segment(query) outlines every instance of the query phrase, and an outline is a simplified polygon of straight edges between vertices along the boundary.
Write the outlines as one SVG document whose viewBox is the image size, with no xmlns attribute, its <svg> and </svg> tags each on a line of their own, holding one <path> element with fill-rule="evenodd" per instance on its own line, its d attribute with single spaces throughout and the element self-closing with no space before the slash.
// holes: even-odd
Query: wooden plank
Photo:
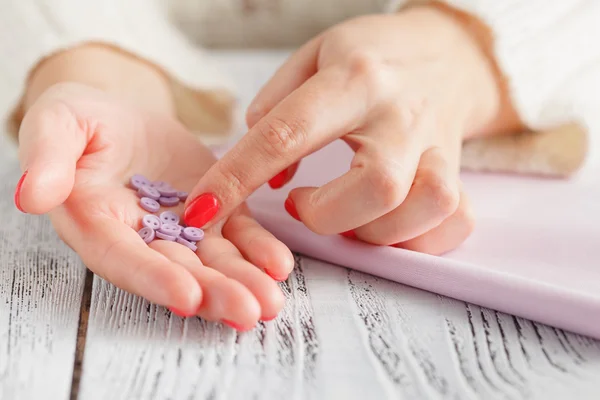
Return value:
<svg viewBox="0 0 600 400">
<path fill-rule="evenodd" d="M 295 274 L 282 286 L 288 300 L 285 310 L 276 321 L 260 325 L 255 331 L 239 335 L 220 325 L 207 323 L 197 318 L 183 320 L 134 296 L 125 294 L 98 278 L 95 282 L 90 316 L 81 390 L 83 399 L 107 398 L 274 399 L 334 398 L 355 399 L 373 398 L 480 399 L 557 399 L 576 394 L 577 399 L 598 398 L 600 391 L 596 381 L 600 368 L 600 344 L 589 339 L 360 273 L 306 258 L 298 259 Z"/>
<path fill-rule="evenodd" d="M 288 299 L 288 306 L 276 321 L 261 324 L 252 332 L 240 334 L 219 324 L 208 323 L 197 318 L 180 319 L 168 311 L 117 289 L 101 279 L 96 279 L 94 283 L 80 392 L 82 399 L 120 399 L 143 398 L 163 399 L 182 398 L 188 399 L 223 398 L 286 398 L 293 394 L 295 398 L 304 398 L 314 392 L 315 369 L 318 349 L 313 325 L 311 305 L 303 277 L 302 269 L 300 265 L 292 277 L 281 285 Z"/>
<path fill-rule="evenodd" d="M 16 164 L 8 158 L 1 158 L 0 172 L 0 217 L 2 221 L 0 225 L 0 399 L 68 399 L 70 392 L 81 296 L 85 274 L 85 270 L 78 257 L 58 239 L 47 217 L 26 216 L 15 211 L 12 198 L 15 184 L 19 177 Z"/>
<path fill-rule="evenodd" d="M 598 342 L 556 329 L 384 280 L 351 270 L 348 275 L 353 298 L 361 315 L 365 335 L 370 338 L 370 347 L 382 368 L 383 373 L 396 390 L 395 397 L 434 398 L 536 399 L 561 399 L 569 396 L 580 399 L 595 399 L 600 397 L 600 387 L 597 383 L 597 377 L 600 372 L 600 355 Z"/>
</svg>

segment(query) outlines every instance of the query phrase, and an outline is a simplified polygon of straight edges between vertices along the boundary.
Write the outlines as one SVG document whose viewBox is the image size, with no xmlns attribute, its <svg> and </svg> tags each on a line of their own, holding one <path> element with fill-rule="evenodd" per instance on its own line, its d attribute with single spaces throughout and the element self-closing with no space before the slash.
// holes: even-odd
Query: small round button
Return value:
<svg viewBox="0 0 600 400">
<path fill-rule="evenodd" d="M 138 174 L 131 176 L 129 184 L 132 188 L 136 190 L 143 186 L 149 186 L 151 183 L 147 178 L 142 175 Z"/>
<path fill-rule="evenodd" d="M 139 236 L 145 241 L 143 242 L 147 243 L 147 244 L 151 242 L 155 239 L 155 231 L 149 227 L 145 227 L 138 231 Z"/>
<path fill-rule="evenodd" d="M 146 197 L 142 197 L 140 200 L 140 204 L 143 209 L 149 212 L 154 213 L 160 210 L 160 204 L 156 201 L 153 199 Z"/>
<path fill-rule="evenodd" d="M 160 214 L 160 218 L 163 223 L 178 224 L 180 220 L 180 217 L 175 213 L 171 211 L 166 211 Z"/>
<path fill-rule="evenodd" d="M 161 227 L 162 223 L 159 217 L 155 215 L 151 214 L 148 214 L 143 217 L 142 222 L 143 226 L 148 227 L 154 230 L 158 230 Z"/>
<path fill-rule="evenodd" d="M 181 200 L 177 197 L 160 197 L 159 200 L 158 200 L 161 205 L 167 207 L 173 207 L 178 205 L 180 201 Z"/>
<path fill-rule="evenodd" d="M 197 242 L 203 239 L 204 235 L 204 231 L 201 229 L 193 227 L 186 227 L 188 228 L 184 228 L 182 235 L 184 239 L 191 241 Z"/>
<path fill-rule="evenodd" d="M 158 200 L 160 198 L 160 194 L 158 190 L 152 187 L 148 186 L 141 186 L 138 190 L 138 196 L 141 197 L 146 197 L 150 198 L 154 200 Z"/>
</svg>

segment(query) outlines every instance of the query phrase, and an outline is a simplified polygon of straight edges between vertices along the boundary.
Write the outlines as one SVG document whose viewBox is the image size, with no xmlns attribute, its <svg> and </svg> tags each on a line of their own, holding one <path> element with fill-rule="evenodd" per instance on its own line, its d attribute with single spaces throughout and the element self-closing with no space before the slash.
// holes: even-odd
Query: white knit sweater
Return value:
<svg viewBox="0 0 600 400">
<path fill-rule="evenodd" d="M 534 129 L 540 129 L 569 120 L 578 120 L 587 125 L 600 125 L 600 0 L 446 0 L 450 5 L 473 14 L 488 24 L 495 36 L 495 54 L 499 65 L 509 79 L 512 95 L 522 119 Z M 98 40 L 112 43 L 155 63 L 190 88 L 199 90 L 220 87 L 231 87 L 230 81 L 209 64 L 201 49 L 191 43 L 187 35 L 169 22 L 167 7 L 181 7 L 183 3 L 203 0 L 168 1 L 154 0 L 109 0 L 93 1 L 71 0 L 4 0 L 0 6 L 0 26 L 5 34 L 0 34 L 0 73 L 17 82 L 23 83 L 28 73 L 43 56 L 85 41 Z M 402 5 L 406 0 L 389 0 L 390 10 Z M 16 101 L 20 95 L 21 84 L 8 96 Z"/>
</svg>

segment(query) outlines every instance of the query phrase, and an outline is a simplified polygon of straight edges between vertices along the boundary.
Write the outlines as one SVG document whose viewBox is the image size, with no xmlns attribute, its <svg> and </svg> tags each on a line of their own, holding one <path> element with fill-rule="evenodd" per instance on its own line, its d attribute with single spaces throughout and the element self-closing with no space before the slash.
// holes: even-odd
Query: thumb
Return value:
<svg viewBox="0 0 600 400">
<path fill-rule="evenodd" d="M 68 198 L 73 188 L 77 162 L 83 153 L 87 144 L 85 124 L 80 124 L 75 114 L 64 101 L 58 101 L 50 99 L 42 99 L 33 105 L 24 118 L 19 133 L 19 160 L 24 173 L 16 187 L 15 198 L 15 205 L 23 212 L 35 214 L 45 214 L 60 205 Z"/>
</svg>

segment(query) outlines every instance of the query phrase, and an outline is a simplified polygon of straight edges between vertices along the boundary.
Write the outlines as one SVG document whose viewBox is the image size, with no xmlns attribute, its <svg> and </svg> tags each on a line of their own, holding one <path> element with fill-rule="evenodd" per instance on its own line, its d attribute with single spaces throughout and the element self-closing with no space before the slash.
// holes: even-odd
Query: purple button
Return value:
<svg viewBox="0 0 600 400">
<path fill-rule="evenodd" d="M 166 211 L 160 214 L 160 220 L 164 223 L 174 224 L 178 224 L 180 220 L 179 216 L 173 212 L 171 211 Z"/>
<path fill-rule="evenodd" d="M 130 186 L 136 190 L 143 186 L 149 186 L 151 183 L 147 178 L 142 175 L 138 174 L 134 175 L 130 178 Z"/>
<path fill-rule="evenodd" d="M 162 206 L 169 207 L 173 207 L 178 205 L 180 201 L 178 197 L 161 197 L 159 198 L 159 202 Z"/>
<path fill-rule="evenodd" d="M 157 187 L 157 191 L 158 190 L 162 197 L 177 197 L 177 195 L 178 191 L 169 186 L 165 186 L 163 187 Z"/>
<path fill-rule="evenodd" d="M 146 227 L 148 227 L 154 230 L 159 230 L 162 224 L 162 223 L 159 217 L 155 215 L 151 214 L 148 214 L 143 217 L 142 221 L 142 225 Z"/>
<path fill-rule="evenodd" d="M 174 241 L 177 239 L 175 238 L 177 237 L 166 234 L 165 234 L 159 231 L 158 230 L 155 234 L 156 238 L 169 241 Z"/>
<path fill-rule="evenodd" d="M 138 196 L 141 197 L 146 197 L 150 198 L 154 200 L 158 200 L 160 198 L 160 194 L 158 190 L 149 186 L 141 186 L 138 190 Z"/>
<path fill-rule="evenodd" d="M 160 204 L 156 201 L 150 198 L 146 197 L 142 197 L 140 200 L 140 204 L 143 209 L 149 212 L 155 213 L 156 212 L 160 209 Z"/>
<path fill-rule="evenodd" d="M 195 241 L 196 242 L 202 240 L 204 236 L 204 231 L 201 229 L 193 227 L 188 227 L 183 230 L 183 231 L 182 235 L 184 239 L 191 241 Z"/>
<path fill-rule="evenodd" d="M 193 243 L 183 238 L 179 237 L 176 240 L 176 242 L 181 244 L 187 247 L 193 251 L 196 252 L 197 248 L 197 246 Z"/>
<path fill-rule="evenodd" d="M 145 227 L 138 231 L 139 236 L 145 241 L 143 242 L 147 243 L 147 244 L 151 242 L 155 239 L 155 233 L 153 229 L 148 227 Z"/>
<path fill-rule="evenodd" d="M 188 195 L 188 193 L 184 191 L 179 191 L 178 193 L 177 191 L 177 196 L 181 201 L 185 201 L 187 199 Z"/>
<path fill-rule="evenodd" d="M 167 223 L 163 223 L 159 230 L 159 232 L 163 233 L 164 234 L 177 237 L 180 235 L 181 229 L 178 225 Z"/>
</svg>

